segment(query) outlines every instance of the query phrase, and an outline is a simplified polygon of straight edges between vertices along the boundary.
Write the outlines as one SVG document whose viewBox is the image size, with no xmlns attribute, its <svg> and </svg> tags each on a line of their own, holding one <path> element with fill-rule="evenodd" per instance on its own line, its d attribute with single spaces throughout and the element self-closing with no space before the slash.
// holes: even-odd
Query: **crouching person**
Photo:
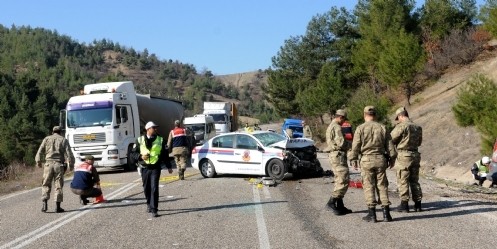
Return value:
<svg viewBox="0 0 497 249">
<path fill-rule="evenodd" d="M 98 173 L 95 167 L 93 166 L 94 162 L 94 157 L 90 155 L 87 156 L 85 156 L 85 161 L 79 165 L 75 167 L 74 171 L 74 175 L 73 179 L 71 183 L 71 189 L 73 193 L 80 196 L 80 202 L 84 205 L 88 204 L 89 202 L 87 198 L 90 197 L 97 197 L 103 194 L 100 188 L 100 181 Z"/>
</svg>

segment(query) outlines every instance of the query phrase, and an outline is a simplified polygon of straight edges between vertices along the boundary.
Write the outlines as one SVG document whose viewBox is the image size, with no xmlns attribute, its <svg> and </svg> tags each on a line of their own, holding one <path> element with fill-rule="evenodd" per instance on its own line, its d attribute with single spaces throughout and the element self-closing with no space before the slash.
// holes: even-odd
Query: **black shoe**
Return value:
<svg viewBox="0 0 497 249">
<path fill-rule="evenodd" d="M 395 210 L 395 211 L 400 212 L 405 212 L 409 213 L 409 208 L 408 201 L 401 201 L 401 203 L 399 205 Z"/>
<path fill-rule="evenodd" d="M 382 221 L 387 222 L 391 222 L 393 219 L 390 214 L 390 211 L 389 206 L 384 206 L 383 209 L 383 214 L 384 220 Z"/>
<path fill-rule="evenodd" d="M 60 207 L 61 202 L 60 204 L 60 202 L 56 202 L 56 208 L 55 212 L 57 213 L 61 213 L 66 211 Z"/>
<path fill-rule="evenodd" d="M 338 199 L 336 198 L 331 197 L 328 202 L 326 206 L 326 207 L 336 215 L 343 215 L 346 213 L 341 212 L 338 208 L 336 204 Z"/>
<path fill-rule="evenodd" d="M 417 201 L 415 202 L 414 211 L 417 212 L 422 212 L 423 210 L 421 207 L 421 201 Z"/>
<path fill-rule="evenodd" d="M 336 206 L 341 213 L 346 214 L 352 213 L 352 210 L 345 207 L 343 202 L 343 198 L 339 198 L 338 200 L 337 198 Z"/>
<path fill-rule="evenodd" d="M 151 217 L 154 218 L 159 217 L 158 213 L 156 212 L 151 212 Z"/>
<path fill-rule="evenodd" d="M 148 206 L 147 211 L 147 213 L 152 213 L 151 207 L 150 209 Z"/>
<path fill-rule="evenodd" d="M 42 208 L 41 211 L 45 213 L 47 211 L 48 207 L 47 200 L 43 200 Z"/>
<path fill-rule="evenodd" d="M 85 198 L 81 197 L 80 202 L 82 205 L 87 205 L 89 202 L 90 201 Z"/>
<path fill-rule="evenodd" d="M 377 221 L 376 215 L 376 211 L 374 207 L 372 208 L 368 208 L 368 215 L 367 215 L 361 219 L 365 220 L 364 221 L 376 223 Z"/>
</svg>

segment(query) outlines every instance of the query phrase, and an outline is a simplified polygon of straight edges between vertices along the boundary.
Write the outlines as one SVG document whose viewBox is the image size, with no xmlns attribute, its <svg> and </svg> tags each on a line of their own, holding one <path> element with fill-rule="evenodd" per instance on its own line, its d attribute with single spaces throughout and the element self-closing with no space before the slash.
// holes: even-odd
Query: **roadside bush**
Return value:
<svg viewBox="0 0 497 249">
<path fill-rule="evenodd" d="M 478 74 L 471 77 L 465 85 L 459 90 L 456 104 L 451 108 L 454 114 L 458 125 L 465 127 L 470 126 L 475 126 L 480 133 L 482 138 L 482 143 L 481 152 L 484 154 L 489 154 L 492 152 L 493 144 L 497 135 L 497 122 L 495 122 L 495 117 L 497 117 L 497 87 L 493 81 L 481 74 Z"/>
</svg>

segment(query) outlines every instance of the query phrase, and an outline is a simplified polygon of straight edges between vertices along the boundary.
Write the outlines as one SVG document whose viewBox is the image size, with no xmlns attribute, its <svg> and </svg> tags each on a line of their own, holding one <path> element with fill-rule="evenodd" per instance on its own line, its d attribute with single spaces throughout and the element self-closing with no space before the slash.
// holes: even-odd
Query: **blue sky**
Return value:
<svg viewBox="0 0 497 249">
<path fill-rule="evenodd" d="M 332 6 L 345 7 L 350 10 L 355 6 L 357 0 L 184 0 L 123 0 L 119 1 L 103 0 L 72 1 L 64 0 L 12 0 L 0 2 L 0 23 L 8 28 L 12 25 L 38 27 L 54 30 L 80 42 L 90 43 L 94 40 L 107 39 L 142 52 L 146 47 L 150 54 L 154 53 L 162 60 L 177 60 L 183 63 L 192 64 L 201 72 L 206 69 L 218 75 L 247 72 L 271 67 L 271 57 L 275 56 L 286 39 L 305 33 L 307 24 L 313 16 L 327 12 Z M 477 0 L 478 5 L 483 3 L 483 0 Z"/>
</svg>

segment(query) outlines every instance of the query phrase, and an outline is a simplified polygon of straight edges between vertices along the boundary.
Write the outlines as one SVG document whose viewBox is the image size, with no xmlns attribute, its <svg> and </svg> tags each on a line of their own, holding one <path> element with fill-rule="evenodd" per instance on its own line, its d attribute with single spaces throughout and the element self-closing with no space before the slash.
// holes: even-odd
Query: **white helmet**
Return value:
<svg viewBox="0 0 497 249">
<path fill-rule="evenodd" d="M 490 158 L 486 156 L 483 156 L 481 160 L 482 164 L 487 164 L 491 162 Z"/>
</svg>

